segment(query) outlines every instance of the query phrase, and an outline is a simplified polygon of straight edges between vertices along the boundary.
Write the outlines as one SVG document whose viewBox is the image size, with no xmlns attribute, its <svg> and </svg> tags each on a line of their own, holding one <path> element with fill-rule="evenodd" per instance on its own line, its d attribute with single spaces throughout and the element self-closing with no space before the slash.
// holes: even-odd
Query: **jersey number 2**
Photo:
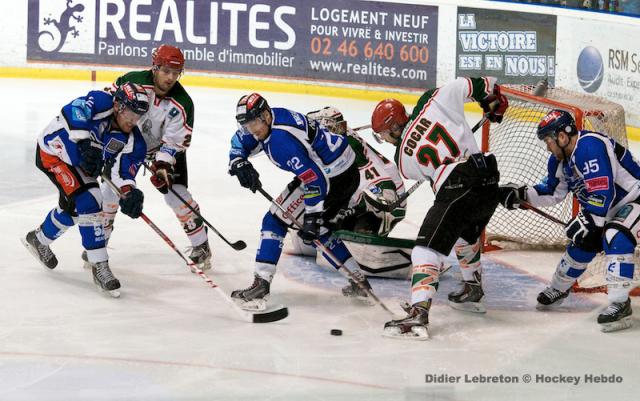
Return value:
<svg viewBox="0 0 640 401">
<path fill-rule="evenodd" d="M 420 164 L 427 166 L 432 163 L 434 169 L 437 169 L 441 164 L 453 161 L 460 153 L 460 151 L 455 141 L 446 130 L 443 126 L 437 123 L 427 135 L 426 138 L 432 145 L 426 144 L 420 147 L 417 152 L 417 158 Z M 440 141 L 443 141 L 449 152 L 452 157 L 446 156 L 442 159 L 436 147 Z"/>
</svg>

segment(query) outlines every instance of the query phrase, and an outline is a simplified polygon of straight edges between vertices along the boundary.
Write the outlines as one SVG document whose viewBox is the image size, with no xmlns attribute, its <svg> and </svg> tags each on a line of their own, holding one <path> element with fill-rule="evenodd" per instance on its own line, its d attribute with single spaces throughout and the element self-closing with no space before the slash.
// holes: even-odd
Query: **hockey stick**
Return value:
<svg viewBox="0 0 640 401">
<path fill-rule="evenodd" d="M 241 250 L 245 249 L 247 245 L 244 241 L 240 240 L 232 243 L 228 240 L 215 228 L 202 216 L 202 214 L 184 199 L 181 195 L 176 192 L 173 188 L 169 187 L 169 191 L 181 201 L 185 205 L 197 216 L 213 231 L 227 244 L 235 250 Z M 153 173 L 149 166 L 145 163 L 143 163 L 144 168 L 152 174 Z"/>
<path fill-rule="evenodd" d="M 333 252 L 317 239 L 312 242 L 327 256 L 328 256 L 335 265 L 340 266 L 338 270 L 343 269 L 351 280 L 357 284 L 363 291 L 381 307 L 395 317 L 395 314 L 369 289 L 364 286 L 359 280 L 355 278 L 353 272 L 337 259 Z M 296 218 L 281 205 L 274 201 L 274 200 L 262 187 L 258 187 L 258 191 L 270 202 L 278 208 L 279 208 L 284 215 L 289 218 L 298 229 L 302 229 L 302 226 Z"/>
<path fill-rule="evenodd" d="M 358 127 L 352 128 L 353 131 L 360 131 L 366 129 L 370 129 L 371 127 L 371 125 L 370 124 L 366 124 Z"/>
<path fill-rule="evenodd" d="M 416 183 L 411 187 L 404 193 L 397 198 L 394 202 L 390 203 L 384 203 L 372 198 L 368 198 L 367 202 L 377 209 L 384 212 L 391 212 L 397 208 L 416 190 L 427 180 L 423 180 Z M 472 132 L 475 133 L 488 119 L 484 114 L 482 119 L 476 123 L 472 129 Z"/>
<path fill-rule="evenodd" d="M 181 258 L 185 261 L 189 268 L 193 270 L 221 296 L 226 301 L 230 304 L 233 308 L 245 321 L 255 323 L 265 323 L 278 321 L 288 317 L 288 309 L 284 307 L 268 312 L 261 312 L 251 313 L 243 310 L 215 283 L 192 261 L 181 252 L 162 230 L 156 225 L 142 212 L 140 216 Z M 103 179 L 120 198 L 122 194 L 117 186 L 107 177 L 103 175 Z"/>
<path fill-rule="evenodd" d="M 522 209 L 529 210 L 553 222 L 566 227 L 568 223 L 564 222 L 561 220 L 537 208 L 529 203 L 525 201 L 520 201 L 520 205 Z"/>
</svg>

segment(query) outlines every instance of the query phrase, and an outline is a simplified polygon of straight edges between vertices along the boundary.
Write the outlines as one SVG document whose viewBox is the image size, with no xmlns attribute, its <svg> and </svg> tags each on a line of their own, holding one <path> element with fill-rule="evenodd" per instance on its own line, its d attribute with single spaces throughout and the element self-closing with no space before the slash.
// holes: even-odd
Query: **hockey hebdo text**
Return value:
<svg viewBox="0 0 640 401">
<path fill-rule="evenodd" d="M 576 386 L 580 385 L 599 384 L 621 384 L 624 380 L 622 376 L 616 374 L 586 373 L 579 375 L 555 374 L 536 373 L 530 374 L 526 373 L 519 375 L 511 375 L 499 374 L 495 375 L 473 374 L 454 375 L 446 374 L 425 374 L 425 383 L 428 384 L 525 384 L 557 384 L 572 385 Z"/>
</svg>

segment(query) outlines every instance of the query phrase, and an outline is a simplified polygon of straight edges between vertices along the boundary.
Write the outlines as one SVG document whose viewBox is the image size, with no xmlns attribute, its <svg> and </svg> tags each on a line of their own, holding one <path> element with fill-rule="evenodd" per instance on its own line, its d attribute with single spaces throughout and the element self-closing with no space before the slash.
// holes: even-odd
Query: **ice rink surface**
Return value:
<svg viewBox="0 0 640 401">
<path fill-rule="evenodd" d="M 431 339 L 424 342 L 394 340 L 381 337 L 383 323 L 391 318 L 383 309 L 350 303 L 339 294 L 345 279 L 305 258 L 283 255 L 272 288 L 271 303 L 288 305 L 291 316 L 280 322 L 260 325 L 243 322 L 200 277 L 190 273 L 186 265 L 144 222 L 119 214 L 109 246 L 111 268 L 122 283 L 122 297 L 114 300 L 98 292 L 89 271 L 82 270 L 80 236 L 74 227 L 51 246 L 60 262 L 55 270 L 46 272 L 22 246 L 18 239 L 37 226 L 57 201 L 55 189 L 33 163 L 37 135 L 68 101 L 104 84 L 0 79 L 4 94 L 0 99 L 2 154 L 0 189 L 0 284 L 0 401 L 177 400 L 567 400 L 637 400 L 640 395 L 640 302 L 634 298 L 634 328 L 616 333 L 602 334 L 594 320 L 606 303 L 606 295 L 572 295 L 558 312 L 536 312 L 535 296 L 549 281 L 560 252 L 500 251 L 484 255 L 487 315 L 475 315 L 453 310 L 446 305 L 446 294 L 457 285 L 455 269 L 441 278 L 441 287 L 431 313 Z M 209 232 L 214 252 L 214 268 L 208 275 L 226 291 L 247 287 L 252 281 L 253 262 L 261 220 L 270 203 L 260 196 L 244 189 L 226 172 L 230 137 L 235 132 L 234 106 L 244 91 L 189 87 L 196 111 L 193 141 L 188 153 L 189 185 L 205 217 L 230 240 L 246 240 L 248 248 L 237 253 Z M 352 126 L 367 124 L 374 102 L 263 92 L 270 104 L 305 112 L 330 105 L 340 108 Z M 184 250 L 189 244 L 172 212 L 144 175 L 137 178 L 145 194 L 144 212 Z M 413 239 L 433 196 L 426 185 L 409 198 L 408 216 L 392 235 Z M 253 161 L 268 192 L 276 196 L 292 177 L 261 156 Z M 372 288 L 399 314 L 398 300 L 408 299 L 409 281 L 375 279 Z M 428 375 L 459 376 L 458 383 L 426 383 Z M 513 383 L 474 383 L 469 381 L 502 376 Z M 618 383 L 584 383 L 588 379 L 609 379 L 615 374 Z M 341 338 L 328 334 L 333 328 L 344 330 Z M 388 155 L 394 150 L 388 145 L 376 145 Z M 568 376 L 578 376 L 579 384 L 567 383 Z M 469 114 L 471 126 L 480 117 Z M 640 145 L 631 145 L 638 155 Z"/>
</svg>

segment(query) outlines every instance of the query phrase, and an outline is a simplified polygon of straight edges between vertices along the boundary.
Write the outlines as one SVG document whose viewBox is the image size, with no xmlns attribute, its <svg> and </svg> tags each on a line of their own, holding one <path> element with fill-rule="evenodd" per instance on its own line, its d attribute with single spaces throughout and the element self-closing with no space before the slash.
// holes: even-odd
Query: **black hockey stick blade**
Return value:
<svg viewBox="0 0 640 401">
<path fill-rule="evenodd" d="M 252 323 L 267 323 L 279 321 L 285 319 L 289 315 L 287 307 L 281 307 L 271 311 L 266 312 L 262 312 L 250 313 L 252 319 Z"/>
</svg>

